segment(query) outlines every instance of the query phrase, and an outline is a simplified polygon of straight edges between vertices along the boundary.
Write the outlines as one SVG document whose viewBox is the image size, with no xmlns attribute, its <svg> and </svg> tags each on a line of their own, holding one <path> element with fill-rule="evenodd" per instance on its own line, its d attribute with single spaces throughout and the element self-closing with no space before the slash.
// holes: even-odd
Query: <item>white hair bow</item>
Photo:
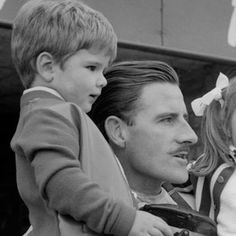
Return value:
<svg viewBox="0 0 236 236">
<path fill-rule="evenodd" d="M 195 115 L 198 116 L 202 116 L 206 107 L 207 106 L 214 100 L 220 101 L 221 105 L 223 105 L 221 98 L 222 98 L 222 89 L 227 87 L 229 84 L 229 80 L 227 76 L 222 73 L 220 73 L 217 79 L 216 86 L 214 89 L 207 93 L 203 96 L 192 101 L 191 105 Z"/>
<path fill-rule="evenodd" d="M 235 47 L 236 45 L 236 0 L 232 0 L 233 11 L 230 22 L 229 26 L 228 35 L 228 44 L 232 46 L 233 47 Z"/>
</svg>

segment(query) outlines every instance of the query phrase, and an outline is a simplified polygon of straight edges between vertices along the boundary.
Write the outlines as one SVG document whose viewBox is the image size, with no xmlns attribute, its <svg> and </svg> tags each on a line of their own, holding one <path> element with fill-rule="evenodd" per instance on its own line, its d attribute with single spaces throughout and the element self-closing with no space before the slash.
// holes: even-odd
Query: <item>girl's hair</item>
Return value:
<svg viewBox="0 0 236 236">
<path fill-rule="evenodd" d="M 229 154 L 229 147 L 231 143 L 232 132 L 231 121 L 234 111 L 236 111 L 236 80 L 232 80 L 227 88 L 222 91 L 223 107 L 221 107 L 220 101 L 213 100 L 210 105 L 206 107 L 202 120 L 201 134 L 203 143 L 203 153 L 197 160 L 193 166 L 191 170 L 194 174 L 199 175 L 206 175 L 212 173 L 218 165 L 225 162 L 230 164 L 234 164 Z"/>
<path fill-rule="evenodd" d="M 28 89 L 33 81 L 36 71 L 36 60 L 38 55 L 45 51 L 51 54 L 56 62 L 63 68 L 65 61 L 71 56 L 81 49 L 95 49 L 99 51 L 105 50 L 107 55 L 110 56 L 110 63 L 115 59 L 117 50 L 117 37 L 112 26 L 103 14 L 91 8 L 77 0 L 30 0 L 20 9 L 14 21 L 12 33 L 12 39 L 11 43 L 12 51 L 12 58 L 15 66 L 24 86 Z"/>
<path fill-rule="evenodd" d="M 103 88 L 102 93 L 93 105 L 90 115 L 93 120 L 99 128 L 105 137 L 107 138 L 106 131 L 105 133 L 104 125 L 106 118 L 112 115 L 116 116 L 120 118 L 128 124 L 131 125 L 134 123 L 133 118 L 137 112 L 141 108 L 138 103 L 142 91 L 145 86 L 152 83 L 168 83 L 175 84 L 179 87 L 179 80 L 177 75 L 174 69 L 167 64 L 163 62 L 157 61 L 149 61 L 127 61 L 121 62 L 114 64 L 107 69 L 104 74 L 107 80 L 107 86 Z"/>
</svg>

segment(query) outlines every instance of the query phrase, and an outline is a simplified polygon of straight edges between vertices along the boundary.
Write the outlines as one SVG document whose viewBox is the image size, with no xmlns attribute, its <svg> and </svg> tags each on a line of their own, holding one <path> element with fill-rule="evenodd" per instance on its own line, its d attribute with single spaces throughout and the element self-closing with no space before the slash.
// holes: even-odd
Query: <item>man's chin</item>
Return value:
<svg viewBox="0 0 236 236">
<path fill-rule="evenodd" d="M 170 177 L 168 181 L 173 184 L 182 184 L 188 181 L 189 175 L 188 177 L 188 172 L 185 173 L 187 174 L 183 173 L 178 173 L 180 174 L 176 173 L 175 175 L 171 176 Z"/>
</svg>

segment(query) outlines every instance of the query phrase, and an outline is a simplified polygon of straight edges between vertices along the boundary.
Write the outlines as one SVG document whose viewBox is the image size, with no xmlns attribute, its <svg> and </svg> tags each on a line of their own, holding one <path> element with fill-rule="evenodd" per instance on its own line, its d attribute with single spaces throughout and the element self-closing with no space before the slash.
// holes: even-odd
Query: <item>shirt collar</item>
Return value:
<svg viewBox="0 0 236 236">
<path fill-rule="evenodd" d="M 38 86 L 24 90 L 23 95 L 33 91 L 45 91 L 50 93 L 62 99 L 63 100 L 65 100 L 57 91 L 51 88 L 46 87 L 42 86 Z"/>
</svg>

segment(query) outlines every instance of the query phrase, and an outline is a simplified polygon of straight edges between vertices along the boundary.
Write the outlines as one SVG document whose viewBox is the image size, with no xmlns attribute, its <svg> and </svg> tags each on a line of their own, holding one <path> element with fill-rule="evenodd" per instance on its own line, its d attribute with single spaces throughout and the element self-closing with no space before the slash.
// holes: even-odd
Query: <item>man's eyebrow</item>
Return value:
<svg viewBox="0 0 236 236">
<path fill-rule="evenodd" d="M 155 117 L 158 118 L 163 118 L 169 116 L 175 117 L 178 116 L 178 113 L 174 112 L 164 112 L 159 114 Z"/>
<path fill-rule="evenodd" d="M 167 116 L 176 117 L 180 115 L 180 114 L 176 112 L 165 112 L 158 114 L 156 117 L 157 119 L 160 118 L 158 119 L 162 118 L 169 117 Z M 187 121 L 189 118 L 189 117 L 188 113 L 184 113 L 183 116 Z"/>
</svg>

